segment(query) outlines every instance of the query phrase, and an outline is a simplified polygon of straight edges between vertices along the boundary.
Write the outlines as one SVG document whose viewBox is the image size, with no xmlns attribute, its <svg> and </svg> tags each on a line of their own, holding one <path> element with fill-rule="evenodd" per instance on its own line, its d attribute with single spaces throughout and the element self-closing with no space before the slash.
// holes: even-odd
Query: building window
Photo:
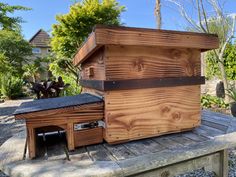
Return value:
<svg viewBox="0 0 236 177">
<path fill-rule="evenodd" d="M 33 48 L 32 51 L 32 53 L 37 54 L 41 53 L 41 49 L 39 48 Z"/>
<path fill-rule="evenodd" d="M 51 53 L 51 49 L 49 47 L 47 50 L 47 53 Z"/>
</svg>

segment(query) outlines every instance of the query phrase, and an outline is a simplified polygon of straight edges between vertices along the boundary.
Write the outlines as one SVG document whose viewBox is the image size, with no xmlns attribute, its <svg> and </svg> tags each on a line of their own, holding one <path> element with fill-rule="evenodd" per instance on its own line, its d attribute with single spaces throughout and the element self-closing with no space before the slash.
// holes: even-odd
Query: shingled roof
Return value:
<svg viewBox="0 0 236 177">
<path fill-rule="evenodd" d="M 39 47 L 50 47 L 50 37 L 48 33 L 41 29 L 29 40 L 29 41 L 32 46 Z"/>
<path fill-rule="evenodd" d="M 86 104 L 90 104 L 94 103 L 103 102 L 103 100 L 102 99 L 98 97 L 87 93 L 83 93 L 75 96 L 69 96 L 53 98 L 43 99 L 26 102 L 21 104 L 13 114 L 15 115 L 43 111 L 48 110 L 57 109 L 75 106 L 78 106 Z"/>
</svg>

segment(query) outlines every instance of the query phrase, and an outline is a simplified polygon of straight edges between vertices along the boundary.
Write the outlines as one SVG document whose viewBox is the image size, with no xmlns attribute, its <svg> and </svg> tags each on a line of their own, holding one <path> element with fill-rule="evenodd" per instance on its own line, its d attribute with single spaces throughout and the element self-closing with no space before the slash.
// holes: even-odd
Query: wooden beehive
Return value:
<svg viewBox="0 0 236 177">
<path fill-rule="evenodd" d="M 201 76 L 201 52 L 212 49 L 218 48 L 218 37 L 214 35 L 187 32 L 183 32 L 149 29 L 118 27 L 96 26 L 87 40 L 79 50 L 74 59 L 74 65 L 81 65 L 82 69 L 80 83 L 83 87 L 83 92 L 86 92 L 102 96 L 104 100 L 104 119 L 105 123 L 104 138 L 108 143 L 115 143 L 150 137 L 170 133 L 188 130 L 200 125 L 201 120 L 200 109 L 200 84 L 204 84 L 205 78 Z"/>
</svg>

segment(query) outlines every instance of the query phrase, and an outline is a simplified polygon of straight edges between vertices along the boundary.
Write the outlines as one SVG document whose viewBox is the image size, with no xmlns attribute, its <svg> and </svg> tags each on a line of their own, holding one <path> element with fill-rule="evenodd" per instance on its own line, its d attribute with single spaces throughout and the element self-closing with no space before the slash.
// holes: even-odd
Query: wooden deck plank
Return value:
<svg viewBox="0 0 236 177">
<path fill-rule="evenodd" d="M 222 135 L 210 140 L 198 143 L 194 145 L 186 146 L 173 150 L 172 149 L 166 150 L 152 154 L 144 155 L 129 159 L 118 162 L 119 166 L 121 167 L 123 171 L 125 176 L 127 176 L 140 173 L 149 171 L 150 170 L 157 169 L 161 167 L 169 165 L 174 164 L 188 160 L 217 152 L 227 148 L 234 147 L 236 144 L 236 138 L 235 133 L 231 133 L 231 134 Z"/>
<path fill-rule="evenodd" d="M 197 142 L 193 140 L 186 137 L 182 136 L 182 134 L 176 134 L 175 136 L 175 134 L 169 137 L 169 138 L 178 143 L 184 146 L 192 145 L 193 144 L 197 143 Z"/>
<path fill-rule="evenodd" d="M 202 125 L 204 125 L 212 128 L 217 129 L 225 133 L 226 133 L 226 132 L 228 128 L 228 126 L 220 124 L 221 123 L 217 123 L 207 120 L 202 120 Z"/>
<path fill-rule="evenodd" d="M 146 154 L 160 151 L 166 148 L 164 147 L 158 143 L 157 143 L 154 141 L 150 139 L 143 139 L 145 140 L 131 141 L 133 142 L 124 143 L 124 146 L 130 150 L 132 152 L 137 155 Z"/>
<path fill-rule="evenodd" d="M 122 160 L 127 159 L 133 157 L 135 157 L 135 154 L 132 152 L 122 144 L 112 145 L 110 145 L 106 143 L 102 145 L 109 151 L 110 151 L 116 160 Z"/>
<path fill-rule="evenodd" d="M 91 161 L 92 163 L 92 160 L 87 151 L 85 147 L 79 147 L 81 148 L 77 148 L 73 151 L 69 152 L 70 160 L 83 161 Z"/>
<path fill-rule="evenodd" d="M 170 149 L 182 148 L 184 146 L 179 143 L 175 141 L 168 137 L 168 135 L 165 136 L 153 138 L 152 139 L 156 142 L 160 144 L 165 147 L 165 148 Z"/>
<path fill-rule="evenodd" d="M 186 132 L 182 133 L 182 136 L 186 137 L 193 140 L 197 142 L 201 142 L 204 141 L 209 140 L 209 138 L 196 134 L 195 135 L 192 131 L 190 132 Z"/>
<path fill-rule="evenodd" d="M 229 126 L 230 123 L 232 118 L 231 116 L 226 115 L 219 113 L 214 112 L 205 110 L 202 110 L 202 120 L 207 120 L 213 122 L 218 123 L 222 125 Z"/>
<path fill-rule="evenodd" d="M 87 146 L 86 148 L 90 157 L 91 157 L 93 161 L 111 161 L 115 160 L 113 156 L 112 158 L 112 155 L 100 144 L 96 145 Z"/>
<path fill-rule="evenodd" d="M 198 128 L 205 130 L 211 134 L 211 135 L 216 136 L 220 135 L 225 134 L 225 132 L 218 129 L 213 128 L 205 125 L 202 125 Z"/>
</svg>

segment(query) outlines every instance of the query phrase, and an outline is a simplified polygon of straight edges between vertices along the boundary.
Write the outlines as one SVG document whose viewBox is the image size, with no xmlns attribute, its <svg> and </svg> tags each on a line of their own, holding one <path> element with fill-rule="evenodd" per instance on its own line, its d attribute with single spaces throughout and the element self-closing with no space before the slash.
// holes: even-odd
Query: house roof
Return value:
<svg viewBox="0 0 236 177">
<path fill-rule="evenodd" d="M 29 41 L 29 42 L 32 46 L 39 47 L 50 47 L 50 38 L 49 34 L 42 29 L 41 29 L 36 33 L 35 33 Z"/>
</svg>

